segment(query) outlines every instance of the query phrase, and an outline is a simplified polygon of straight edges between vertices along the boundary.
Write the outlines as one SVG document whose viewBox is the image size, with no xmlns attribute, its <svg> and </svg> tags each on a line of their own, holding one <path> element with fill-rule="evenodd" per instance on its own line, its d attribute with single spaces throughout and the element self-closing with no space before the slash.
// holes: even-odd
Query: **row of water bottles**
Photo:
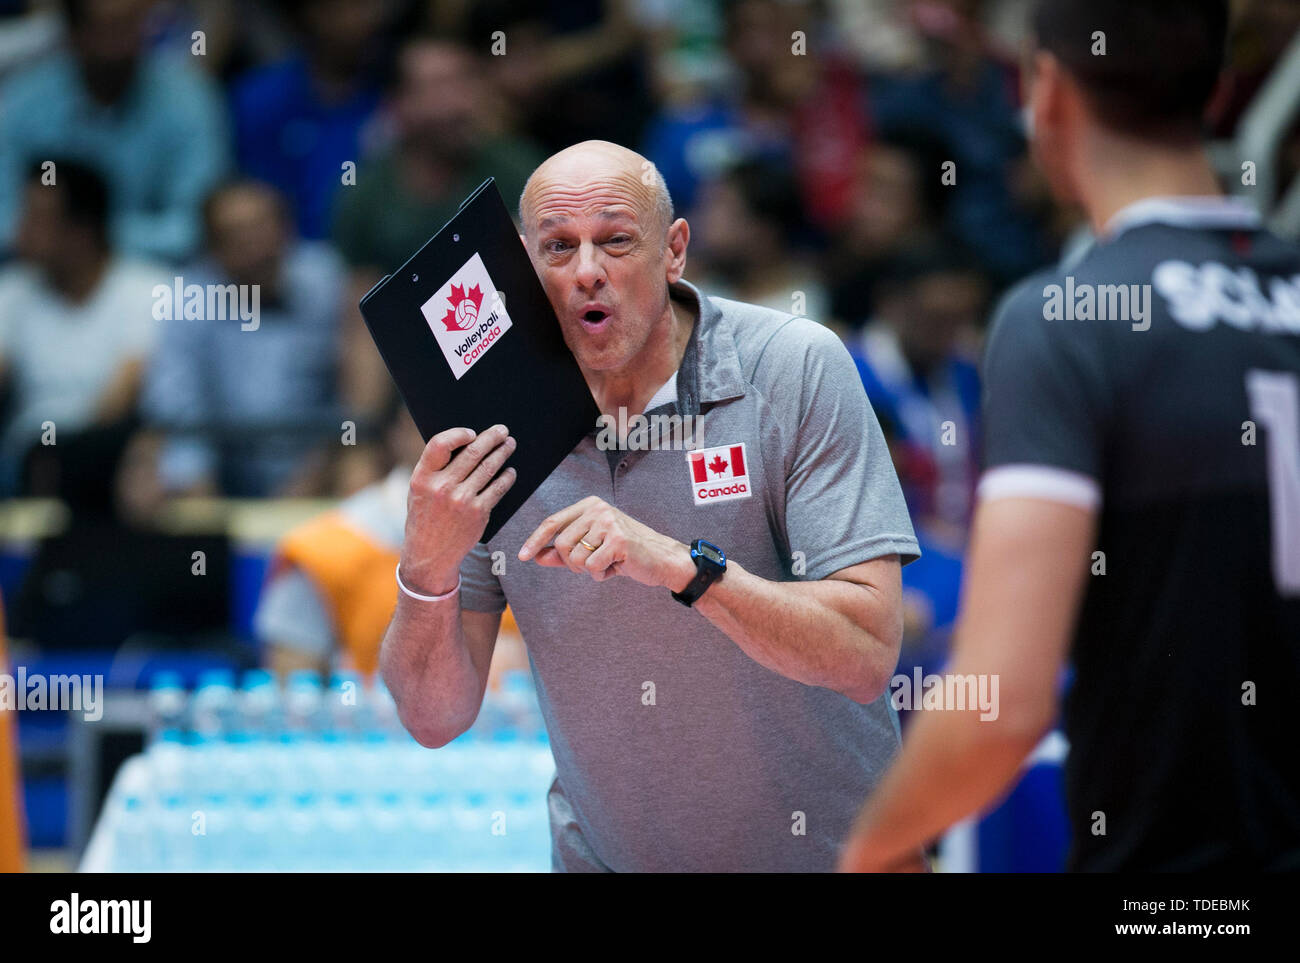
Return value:
<svg viewBox="0 0 1300 963">
<path fill-rule="evenodd" d="M 315 671 L 291 672 L 283 686 L 271 671 L 257 669 L 246 671 L 239 686 L 231 670 L 212 670 L 202 673 L 192 694 L 186 689 L 179 674 L 161 671 L 152 678 L 149 691 L 152 742 L 164 732 L 183 732 L 192 741 L 279 738 L 286 734 L 303 739 L 381 738 L 400 740 L 409 739 L 399 720 L 394 700 L 381 679 L 368 682 L 351 673 L 334 673 L 327 686 Z M 493 738 L 544 738 L 544 730 L 530 675 L 521 669 L 505 672 L 498 686 L 489 688 L 471 735 Z"/>
<path fill-rule="evenodd" d="M 149 694 L 154 728 L 145 753 L 126 762 L 106 803 L 105 818 L 111 834 L 111 871 L 318 871 L 545 870 L 550 865 L 546 794 L 555 769 L 529 683 L 507 677 L 470 732 L 435 751 L 420 746 L 400 727 L 391 698 L 380 683 L 368 687 L 352 676 L 336 676 L 326 688 L 310 673 L 290 677 L 283 689 L 269 673 L 252 672 L 236 688 L 229 674 L 205 674 L 192 694 L 174 677 L 155 678 Z"/>
<path fill-rule="evenodd" d="M 127 786 L 112 804 L 113 853 L 108 872 L 390 872 L 546 871 L 550 863 L 550 834 L 544 794 L 436 793 L 326 794 L 306 792 L 284 796 L 263 793 L 190 795 L 159 794 L 141 786 Z"/>
</svg>

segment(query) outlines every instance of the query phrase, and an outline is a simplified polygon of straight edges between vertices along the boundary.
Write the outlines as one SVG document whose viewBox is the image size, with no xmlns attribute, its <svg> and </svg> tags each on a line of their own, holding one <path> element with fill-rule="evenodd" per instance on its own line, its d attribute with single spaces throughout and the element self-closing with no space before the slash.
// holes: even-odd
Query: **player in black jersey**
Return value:
<svg viewBox="0 0 1300 963">
<path fill-rule="evenodd" d="M 1026 85 L 1034 150 L 1056 192 L 1086 209 L 1098 242 L 1074 268 L 1031 277 L 1003 300 L 985 351 L 985 463 L 949 677 L 997 676 L 997 720 L 977 711 L 920 712 L 891 771 L 866 807 L 842 860 L 846 869 L 887 869 L 904 864 L 947 826 L 986 807 L 1014 783 L 1023 760 L 1058 716 L 1059 682 L 1068 659 L 1075 672 L 1065 701 L 1066 791 L 1072 837 L 1069 868 L 1080 870 L 1191 870 L 1215 868 L 1300 868 L 1300 757 L 1294 711 L 1300 702 L 1300 250 L 1266 233 L 1250 206 L 1223 197 L 1200 140 L 1202 114 L 1217 77 L 1226 35 L 1227 3 L 1207 0 L 1051 0 L 1036 7 Z"/>
</svg>

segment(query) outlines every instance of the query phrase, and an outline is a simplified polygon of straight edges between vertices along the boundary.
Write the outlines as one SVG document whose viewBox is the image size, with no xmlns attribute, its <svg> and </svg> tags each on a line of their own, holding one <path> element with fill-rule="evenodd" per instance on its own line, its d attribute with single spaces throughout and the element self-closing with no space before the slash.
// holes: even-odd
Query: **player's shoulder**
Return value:
<svg viewBox="0 0 1300 963">
<path fill-rule="evenodd" d="M 1063 284 L 1068 272 L 1058 264 L 1032 273 L 1008 288 L 995 303 L 991 316 L 988 340 L 991 342 L 1002 337 L 1029 329 L 1040 330 L 1044 318 L 1045 299 L 1049 298 L 1054 287 Z"/>
<path fill-rule="evenodd" d="M 14 261 L 0 267 L 0 298 L 10 301 L 33 297 L 41 290 L 42 284 L 40 276 L 36 270 L 22 262 Z"/>
</svg>

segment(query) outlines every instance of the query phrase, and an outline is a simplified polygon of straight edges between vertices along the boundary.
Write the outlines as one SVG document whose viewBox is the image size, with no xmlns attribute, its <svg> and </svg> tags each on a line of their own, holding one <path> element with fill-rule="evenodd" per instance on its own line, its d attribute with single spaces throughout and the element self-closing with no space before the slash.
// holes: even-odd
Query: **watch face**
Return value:
<svg viewBox="0 0 1300 963">
<path fill-rule="evenodd" d="M 700 540 L 698 547 L 698 553 L 705 558 L 716 565 L 722 565 L 725 561 L 725 555 L 719 548 L 707 542 Z"/>
</svg>

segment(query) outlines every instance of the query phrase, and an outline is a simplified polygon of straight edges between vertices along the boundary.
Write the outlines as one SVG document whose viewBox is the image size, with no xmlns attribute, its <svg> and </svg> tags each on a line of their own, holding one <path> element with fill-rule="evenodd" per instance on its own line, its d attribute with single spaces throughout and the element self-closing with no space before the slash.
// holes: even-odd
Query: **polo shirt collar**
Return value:
<svg viewBox="0 0 1300 963">
<path fill-rule="evenodd" d="M 1111 240 L 1130 228 L 1152 223 L 1158 223 L 1191 228 L 1258 228 L 1262 223 L 1257 210 L 1242 198 L 1223 196 L 1167 196 L 1145 198 L 1128 205 L 1113 215 L 1104 228 L 1104 236 Z"/>
<path fill-rule="evenodd" d="M 689 302 L 696 310 L 697 320 L 692 329 L 677 376 L 678 400 L 678 413 L 682 415 L 699 415 L 702 404 L 719 402 L 745 395 L 745 386 L 735 342 L 733 323 L 711 299 L 702 296 L 695 286 L 681 279 L 670 287 L 671 296 L 678 300 Z"/>
</svg>

